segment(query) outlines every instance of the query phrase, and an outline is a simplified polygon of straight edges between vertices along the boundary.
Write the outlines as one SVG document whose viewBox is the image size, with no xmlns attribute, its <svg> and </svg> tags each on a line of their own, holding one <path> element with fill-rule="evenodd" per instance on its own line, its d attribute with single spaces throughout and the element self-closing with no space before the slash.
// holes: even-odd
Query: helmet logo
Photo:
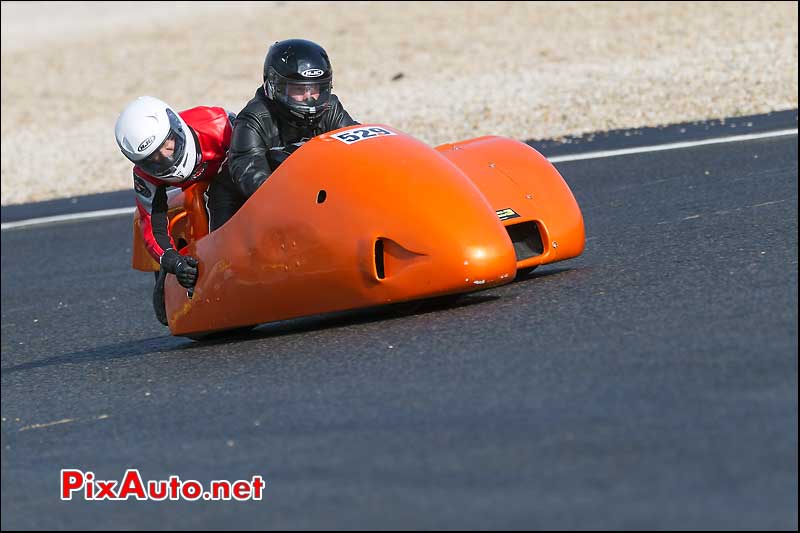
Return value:
<svg viewBox="0 0 800 533">
<path fill-rule="evenodd" d="M 150 146 L 155 139 L 155 135 L 152 135 L 143 141 L 139 146 L 137 150 L 138 152 L 142 152 L 143 151 Z"/>
<path fill-rule="evenodd" d="M 300 74 L 305 77 L 318 77 L 323 75 L 324 71 L 320 69 L 307 69 Z"/>
</svg>

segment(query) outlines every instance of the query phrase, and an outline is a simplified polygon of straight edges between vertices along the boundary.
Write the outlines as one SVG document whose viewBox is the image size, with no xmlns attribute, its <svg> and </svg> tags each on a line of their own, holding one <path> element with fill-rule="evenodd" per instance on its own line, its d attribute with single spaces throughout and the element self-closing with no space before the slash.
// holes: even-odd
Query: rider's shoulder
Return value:
<svg viewBox="0 0 800 533">
<path fill-rule="evenodd" d="M 246 117 L 258 119 L 268 118 L 272 119 L 272 114 L 268 104 L 268 100 L 261 93 L 257 92 L 255 96 L 250 100 L 236 117 L 244 118 Z"/>
</svg>

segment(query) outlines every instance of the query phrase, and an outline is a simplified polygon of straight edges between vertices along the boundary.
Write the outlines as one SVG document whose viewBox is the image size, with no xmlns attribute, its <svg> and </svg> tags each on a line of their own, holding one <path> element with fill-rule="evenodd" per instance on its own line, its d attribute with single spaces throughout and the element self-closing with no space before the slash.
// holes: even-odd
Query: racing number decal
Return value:
<svg viewBox="0 0 800 533">
<path fill-rule="evenodd" d="M 348 145 L 367 139 L 383 136 L 397 135 L 395 133 L 380 127 L 365 127 L 367 128 L 350 129 L 334 135 L 332 137 Z"/>
</svg>

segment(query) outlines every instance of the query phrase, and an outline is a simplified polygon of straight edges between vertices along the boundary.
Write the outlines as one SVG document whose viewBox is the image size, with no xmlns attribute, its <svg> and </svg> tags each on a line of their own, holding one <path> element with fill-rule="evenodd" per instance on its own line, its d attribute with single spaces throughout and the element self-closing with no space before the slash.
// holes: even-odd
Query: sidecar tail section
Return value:
<svg viewBox="0 0 800 533">
<path fill-rule="evenodd" d="M 584 249 L 585 239 L 584 223 L 580 209 L 570 189 L 557 170 L 546 158 L 530 146 L 515 140 L 494 136 L 488 136 L 436 147 L 438 151 L 461 170 L 478 188 L 502 220 L 512 238 L 517 254 L 517 268 L 526 268 L 568 259 L 580 255 Z"/>
</svg>

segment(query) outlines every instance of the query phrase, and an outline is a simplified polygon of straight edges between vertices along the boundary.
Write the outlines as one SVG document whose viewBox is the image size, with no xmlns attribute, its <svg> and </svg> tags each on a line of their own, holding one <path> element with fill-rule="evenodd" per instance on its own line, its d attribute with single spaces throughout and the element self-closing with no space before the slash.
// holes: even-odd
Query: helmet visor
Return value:
<svg viewBox="0 0 800 533">
<path fill-rule="evenodd" d="M 325 79 L 306 81 L 300 81 L 281 79 L 276 85 L 276 99 L 292 110 L 305 114 L 309 113 L 314 114 L 323 110 L 327 107 L 330 99 L 331 89 L 331 79 Z"/>
<path fill-rule="evenodd" d="M 186 133 L 183 128 L 179 119 L 172 111 L 168 109 L 167 114 L 169 118 L 170 129 L 166 137 L 156 150 L 138 164 L 145 172 L 154 177 L 164 177 L 173 173 L 182 161 L 185 153 L 186 141 Z"/>
</svg>

